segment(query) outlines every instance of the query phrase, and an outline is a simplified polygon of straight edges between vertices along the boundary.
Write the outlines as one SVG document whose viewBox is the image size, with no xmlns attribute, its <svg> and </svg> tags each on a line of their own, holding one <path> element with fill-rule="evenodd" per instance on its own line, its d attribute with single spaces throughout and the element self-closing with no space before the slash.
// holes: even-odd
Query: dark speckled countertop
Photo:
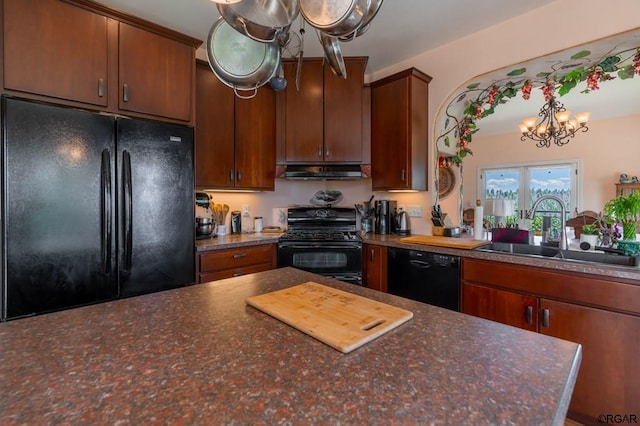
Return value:
<svg viewBox="0 0 640 426">
<path fill-rule="evenodd" d="M 579 345 L 288 268 L 265 272 L 54 313 L 0 324 L 0 425 L 25 424 L 369 424 L 563 424 L 581 357 Z M 275 290 L 308 281 L 316 281 L 413 311 L 414 319 L 346 355 L 245 304 L 245 297 Z"/>
</svg>

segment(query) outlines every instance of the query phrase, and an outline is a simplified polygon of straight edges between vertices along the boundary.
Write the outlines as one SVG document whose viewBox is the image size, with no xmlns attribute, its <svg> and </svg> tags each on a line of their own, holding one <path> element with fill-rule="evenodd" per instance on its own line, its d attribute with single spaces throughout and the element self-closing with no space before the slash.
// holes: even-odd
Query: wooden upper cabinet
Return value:
<svg viewBox="0 0 640 426">
<path fill-rule="evenodd" d="M 233 188 L 235 184 L 234 134 L 234 94 L 232 89 L 225 85 L 215 76 L 207 63 L 198 62 L 196 70 L 196 115 L 195 138 L 195 181 L 196 187 L 205 188 L 217 188 L 222 189 Z"/>
<path fill-rule="evenodd" d="M 297 62 L 284 62 L 285 77 L 288 82 L 285 92 L 285 159 L 287 163 L 312 163 L 323 162 L 323 142 L 324 138 L 323 129 L 323 59 L 306 59 L 303 63 L 300 78 L 300 91 L 296 87 L 296 78 Z"/>
<path fill-rule="evenodd" d="M 358 163 L 362 162 L 362 143 L 363 97 L 364 75 L 368 58 L 347 58 L 345 62 L 347 74 L 347 79 L 340 78 L 334 75 L 329 66 L 325 64 L 324 72 L 324 162 Z"/>
<path fill-rule="evenodd" d="M 258 91 L 256 96 L 250 99 L 235 98 L 235 163 L 236 177 L 235 186 L 239 189 L 251 189 L 274 190 L 275 182 L 276 147 L 276 93 L 268 87 L 261 87 Z"/>
<path fill-rule="evenodd" d="M 371 138 L 372 186 L 373 190 L 420 190 L 424 191 L 428 189 L 428 85 L 432 78 L 414 68 L 412 68 L 371 83 Z"/>
<path fill-rule="evenodd" d="M 276 93 L 268 87 L 258 89 L 257 95 L 250 99 L 238 99 L 231 88 L 225 85 L 215 76 L 206 62 L 197 61 L 196 87 L 195 172 L 196 187 L 207 189 L 234 189 L 273 190 L 275 185 L 276 129 Z"/>
<path fill-rule="evenodd" d="M 310 58 L 304 60 L 301 72 L 300 90 L 297 90 L 295 82 L 296 78 L 297 61 L 285 61 L 284 70 L 288 83 L 284 96 L 285 100 L 284 115 L 285 140 L 284 159 L 286 163 L 295 164 L 347 163 L 356 164 L 362 163 L 362 139 L 364 74 L 367 62 L 367 57 L 344 58 L 348 79 L 337 78 L 322 58 Z"/>
<path fill-rule="evenodd" d="M 107 106 L 108 64 L 108 49 L 107 18 L 91 11 L 57 0 L 3 0 L 4 74 L 4 89 L 12 90 L 102 106 Z"/>
<path fill-rule="evenodd" d="M 191 120 L 192 76 L 194 63 L 194 48 L 182 43 L 125 23 L 119 23 L 119 109 L 137 112 L 186 121 Z"/>
</svg>

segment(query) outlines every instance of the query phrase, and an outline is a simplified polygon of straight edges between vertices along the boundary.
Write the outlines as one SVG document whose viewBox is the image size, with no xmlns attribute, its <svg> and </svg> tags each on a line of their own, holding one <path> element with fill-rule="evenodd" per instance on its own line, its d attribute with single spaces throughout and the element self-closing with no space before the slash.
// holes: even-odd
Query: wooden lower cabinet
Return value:
<svg viewBox="0 0 640 426">
<path fill-rule="evenodd" d="M 462 312 L 482 318 L 525 329 L 532 331 L 537 331 L 538 299 L 535 297 L 518 293 L 482 286 L 467 283 L 463 283 L 462 290 Z"/>
<path fill-rule="evenodd" d="M 198 253 L 196 259 L 197 283 L 201 283 L 274 269 L 277 267 L 277 251 L 275 243 L 262 245 L 244 247 L 229 249 L 214 250 Z"/>
<path fill-rule="evenodd" d="M 472 315 L 582 344 L 583 356 L 569 410 L 569 417 L 585 425 L 598 424 L 598 416 L 610 414 L 615 415 L 634 414 L 639 415 L 640 381 L 635 379 L 640 367 L 640 287 L 638 283 L 544 269 L 483 260 L 464 259 L 462 273 L 462 312 Z"/>
<path fill-rule="evenodd" d="M 586 424 L 595 420 L 602 414 L 634 414 L 640 418 L 640 330 L 640 317 L 546 299 L 540 299 L 540 333 L 579 343 L 583 346 L 583 357 L 570 408 L 570 416 Z M 548 319 L 548 325 L 543 321 L 546 312 Z"/>
<path fill-rule="evenodd" d="M 374 244 L 363 244 L 363 271 L 364 285 L 369 288 L 387 293 L 387 247 Z"/>
</svg>

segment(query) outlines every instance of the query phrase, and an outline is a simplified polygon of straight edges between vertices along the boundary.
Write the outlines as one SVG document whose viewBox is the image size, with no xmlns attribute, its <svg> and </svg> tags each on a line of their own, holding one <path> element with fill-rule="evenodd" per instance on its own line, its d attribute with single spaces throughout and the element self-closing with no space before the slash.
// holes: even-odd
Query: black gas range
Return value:
<svg viewBox="0 0 640 426">
<path fill-rule="evenodd" d="M 362 240 L 356 229 L 356 210 L 349 208 L 302 206 L 288 208 L 287 231 L 279 240 L 278 247 L 278 267 L 290 266 L 359 285 L 362 285 Z"/>
</svg>

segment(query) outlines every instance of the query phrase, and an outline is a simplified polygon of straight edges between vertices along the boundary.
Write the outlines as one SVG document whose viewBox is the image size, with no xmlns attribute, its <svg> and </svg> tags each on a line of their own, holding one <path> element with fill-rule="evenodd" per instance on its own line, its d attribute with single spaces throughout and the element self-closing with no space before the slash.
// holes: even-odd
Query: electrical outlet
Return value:
<svg viewBox="0 0 640 426">
<path fill-rule="evenodd" d="M 245 217 L 249 217 L 250 215 L 250 209 L 248 204 L 243 204 L 242 207 L 242 215 Z"/>
<path fill-rule="evenodd" d="M 410 217 L 422 217 L 422 206 L 420 205 L 409 205 L 407 210 Z"/>
</svg>

